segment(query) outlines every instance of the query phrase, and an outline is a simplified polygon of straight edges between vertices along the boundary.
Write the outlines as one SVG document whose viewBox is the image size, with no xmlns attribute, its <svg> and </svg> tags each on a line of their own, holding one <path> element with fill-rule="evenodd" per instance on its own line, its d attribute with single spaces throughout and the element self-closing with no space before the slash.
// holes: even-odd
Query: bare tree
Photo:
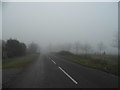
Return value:
<svg viewBox="0 0 120 90">
<path fill-rule="evenodd" d="M 117 35 L 118 43 L 117 44 L 118 45 L 118 55 L 120 56 L 120 30 L 118 31 L 118 34 L 117 34 L 118 36 Z M 118 34 L 119 34 L 119 35 Z"/>
<path fill-rule="evenodd" d="M 31 54 L 40 53 L 40 48 L 38 44 L 31 42 L 33 43 L 29 44 L 28 49 L 28 53 Z"/>
<path fill-rule="evenodd" d="M 116 32 L 114 35 L 113 43 L 112 46 L 116 48 L 118 48 L 119 45 L 118 44 L 120 41 L 118 37 L 118 33 Z"/>
<path fill-rule="evenodd" d="M 0 38 L 0 67 L 2 70 L 2 57 L 3 59 L 2 54 L 2 40 Z M 1 72 L 0 71 L 0 73 L 1 73 Z M 1 79 L 1 78 L 0 77 L 0 79 Z"/>
<path fill-rule="evenodd" d="M 97 46 L 100 53 L 101 54 L 102 54 L 104 50 L 105 53 L 105 50 L 106 46 L 102 43 L 104 42 L 99 42 Z"/>
<path fill-rule="evenodd" d="M 93 47 L 89 44 L 84 44 L 82 48 L 83 49 L 85 54 L 86 54 L 87 56 L 88 52 L 90 52 L 90 51 L 92 48 Z"/>
<path fill-rule="evenodd" d="M 75 42 L 75 46 L 74 47 L 76 54 L 78 54 L 80 49 L 80 44 L 77 40 L 77 42 Z"/>
<path fill-rule="evenodd" d="M 72 47 L 71 43 L 66 43 L 64 46 L 64 48 L 65 50 L 70 52 Z"/>
<path fill-rule="evenodd" d="M 51 44 L 49 44 L 47 48 L 48 48 L 48 52 L 52 52 L 53 50 L 53 45 Z"/>
</svg>

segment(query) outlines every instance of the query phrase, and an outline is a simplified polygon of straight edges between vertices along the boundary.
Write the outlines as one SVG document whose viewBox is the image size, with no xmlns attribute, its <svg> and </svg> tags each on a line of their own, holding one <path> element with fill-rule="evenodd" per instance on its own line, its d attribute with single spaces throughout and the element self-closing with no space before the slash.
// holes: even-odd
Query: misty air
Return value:
<svg viewBox="0 0 120 90">
<path fill-rule="evenodd" d="M 0 45 L 2 61 L 1 70 L 2 68 L 2 88 L 118 88 L 118 80 L 119 76 L 118 65 L 120 64 L 118 58 L 119 47 L 118 42 L 119 44 L 118 33 L 118 12 L 119 4 L 116 2 L 1 2 L 1 9 L 0 13 L 2 13 L 2 38 L 0 38 Z"/>
</svg>

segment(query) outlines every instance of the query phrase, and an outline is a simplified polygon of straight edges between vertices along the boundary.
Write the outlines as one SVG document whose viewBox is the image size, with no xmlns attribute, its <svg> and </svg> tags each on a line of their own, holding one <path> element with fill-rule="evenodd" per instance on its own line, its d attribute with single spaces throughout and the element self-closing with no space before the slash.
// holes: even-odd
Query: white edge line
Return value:
<svg viewBox="0 0 120 90">
<path fill-rule="evenodd" d="M 58 68 L 65 74 L 76 84 L 78 84 L 78 82 L 77 82 L 68 74 L 60 67 Z"/>
</svg>

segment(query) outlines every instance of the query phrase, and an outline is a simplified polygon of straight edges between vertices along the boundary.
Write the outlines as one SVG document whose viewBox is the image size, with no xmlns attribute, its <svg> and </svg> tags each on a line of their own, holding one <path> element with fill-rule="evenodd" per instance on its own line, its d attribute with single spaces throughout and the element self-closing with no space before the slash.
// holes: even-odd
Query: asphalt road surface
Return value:
<svg viewBox="0 0 120 90">
<path fill-rule="evenodd" d="M 67 60 L 65 60 L 57 56 L 53 55 L 41 55 L 35 62 L 30 65 L 25 69 L 13 80 L 12 80 L 10 84 L 7 88 L 118 88 L 118 77 L 115 76 L 98 70 L 87 68 L 75 63 L 71 62 Z M 5 88 L 4 86 L 3 88 Z"/>
<path fill-rule="evenodd" d="M 2 87 L 2 69 L 0 69 L 0 90 Z"/>
</svg>

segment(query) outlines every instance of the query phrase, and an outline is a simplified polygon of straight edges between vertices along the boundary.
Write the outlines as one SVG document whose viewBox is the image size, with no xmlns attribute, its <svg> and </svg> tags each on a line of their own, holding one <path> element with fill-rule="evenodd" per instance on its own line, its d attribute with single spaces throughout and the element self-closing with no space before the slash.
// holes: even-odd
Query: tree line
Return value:
<svg viewBox="0 0 120 90">
<path fill-rule="evenodd" d="M 48 52 L 52 52 L 67 51 L 73 53 L 77 55 L 81 55 L 79 54 L 84 55 L 82 54 L 86 55 L 91 54 L 103 55 L 107 54 L 107 46 L 102 42 L 98 42 L 95 46 L 94 44 L 94 48 L 90 43 L 81 43 L 78 41 L 77 41 L 73 43 L 65 43 L 57 45 L 50 45 L 46 48 L 48 48 Z"/>
<path fill-rule="evenodd" d="M 10 58 L 23 56 L 28 55 L 39 53 L 39 46 L 35 43 L 31 42 L 33 43 L 31 43 L 27 46 L 26 44 L 15 39 L 9 39 L 6 41 L 2 40 L 2 58 Z"/>
</svg>

